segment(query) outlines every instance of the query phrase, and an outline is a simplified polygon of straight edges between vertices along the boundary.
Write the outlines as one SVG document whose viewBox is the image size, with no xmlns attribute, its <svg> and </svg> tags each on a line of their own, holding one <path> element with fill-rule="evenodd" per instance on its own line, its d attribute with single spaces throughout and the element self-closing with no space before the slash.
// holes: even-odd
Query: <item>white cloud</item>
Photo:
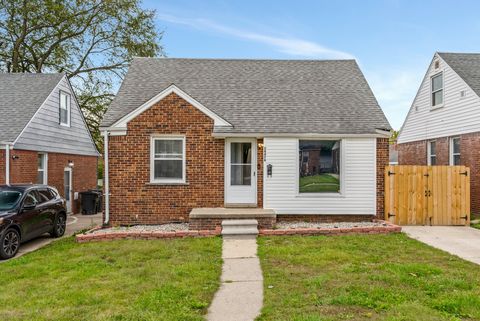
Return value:
<svg viewBox="0 0 480 321">
<path fill-rule="evenodd" d="M 400 129 L 409 110 L 421 81 L 422 74 L 416 69 L 411 71 L 403 70 L 391 70 L 385 70 L 373 72 L 366 72 L 367 78 L 378 101 L 394 129 Z"/>
<path fill-rule="evenodd" d="M 256 32 L 233 28 L 219 24 L 207 19 L 199 18 L 184 18 L 166 14 L 158 14 L 159 19 L 166 22 L 184 25 L 198 29 L 212 31 L 236 37 L 237 38 L 249 40 L 269 45 L 277 49 L 278 51 L 289 55 L 313 58 L 342 59 L 356 59 L 353 55 L 349 53 L 329 48 L 314 42 L 302 39 L 290 37 L 283 37 L 268 35 Z"/>
</svg>

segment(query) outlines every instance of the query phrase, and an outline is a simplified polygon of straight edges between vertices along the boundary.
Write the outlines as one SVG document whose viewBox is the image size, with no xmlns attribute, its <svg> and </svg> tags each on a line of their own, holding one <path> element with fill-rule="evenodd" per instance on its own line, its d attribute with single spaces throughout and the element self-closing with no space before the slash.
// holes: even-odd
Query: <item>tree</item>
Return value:
<svg viewBox="0 0 480 321">
<path fill-rule="evenodd" d="M 101 143 L 98 127 L 106 108 L 114 96 L 114 91 L 125 75 L 128 64 L 134 56 L 156 56 L 163 55 L 163 50 L 159 43 L 163 34 L 156 29 L 154 19 L 156 12 L 140 8 L 140 0 L 0 0 L 0 72 L 65 72 L 72 83 L 88 125 L 99 148 Z"/>
</svg>

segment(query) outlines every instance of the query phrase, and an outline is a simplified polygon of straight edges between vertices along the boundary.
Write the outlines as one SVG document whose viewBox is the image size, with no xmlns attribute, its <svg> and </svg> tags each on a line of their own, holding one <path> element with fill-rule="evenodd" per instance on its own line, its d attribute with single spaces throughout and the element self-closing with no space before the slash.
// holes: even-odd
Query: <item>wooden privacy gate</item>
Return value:
<svg viewBox="0 0 480 321">
<path fill-rule="evenodd" d="M 470 168 L 463 166 L 418 166 L 396 165 L 386 167 L 385 172 L 385 219 L 399 225 L 470 225 Z"/>
</svg>

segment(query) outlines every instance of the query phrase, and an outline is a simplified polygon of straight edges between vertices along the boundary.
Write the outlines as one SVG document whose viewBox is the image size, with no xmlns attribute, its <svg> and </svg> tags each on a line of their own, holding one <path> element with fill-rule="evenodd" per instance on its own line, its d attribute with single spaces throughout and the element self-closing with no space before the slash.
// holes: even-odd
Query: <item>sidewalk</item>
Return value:
<svg viewBox="0 0 480 321">
<path fill-rule="evenodd" d="M 214 299 L 209 309 L 207 320 L 212 321 L 250 321 L 255 319 L 260 313 L 263 302 L 263 278 L 259 260 L 257 256 L 257 245 L 255 236 L 223 236 L 223 244 L 222 257 L 224 261 L 222 269 L 221 286 L 219 290 L 215 295 Z"/>
</svg>

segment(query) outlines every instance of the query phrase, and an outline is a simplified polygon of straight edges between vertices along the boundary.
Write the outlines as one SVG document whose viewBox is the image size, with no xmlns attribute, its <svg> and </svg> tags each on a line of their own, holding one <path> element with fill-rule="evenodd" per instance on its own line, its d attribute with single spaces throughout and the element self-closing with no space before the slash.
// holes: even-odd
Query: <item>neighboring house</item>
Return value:
<svg viewBox="0 0 480 321">
<path fill-rule="evenodd" d="M 277 219 L 362 220 L 378 216 L 383 218 L 384 166 L 388 164 L 388 141 L 390 126 L 358 66 L 354 60 L 248 60 L 137 58 L 133 62 L 119 91 L 103 119 L 102 129 L 107 141 L 106 173 L 107 217 L 112 225 L 145 223 L 150 224 L 192 220 L 198 213 L 221 212 L 207 209 L 189 215 L 193 209 L 235 207 L 238 213 L 262 213 L 262 209 L 276 212 Z M 252 206 L 257 211 L 247 211 Z M 213 228 L 202 224 L 201 228 Z"/>
<path fill-rule="evenodd" d="M 79 206 L 76 201 L 79 192 L 97 187 L 97 159 L 99 155 L 86 124 L 69 81 L 64 74 L 19 74 L 0 74 L 0 184 L 29 183 L 47 184 L 56 187 L 61 195 L 66 198 L 69 211 L 78 212 Z"/>
<path fill-rule="evenodd" d="M 480 213 L 480 70 L 480 54 L 446 53 L 435 53 L 398 137 L 399 165 L 464 165 L 471 168 L 471 207 L 472 213 Z"/>
</svg>

